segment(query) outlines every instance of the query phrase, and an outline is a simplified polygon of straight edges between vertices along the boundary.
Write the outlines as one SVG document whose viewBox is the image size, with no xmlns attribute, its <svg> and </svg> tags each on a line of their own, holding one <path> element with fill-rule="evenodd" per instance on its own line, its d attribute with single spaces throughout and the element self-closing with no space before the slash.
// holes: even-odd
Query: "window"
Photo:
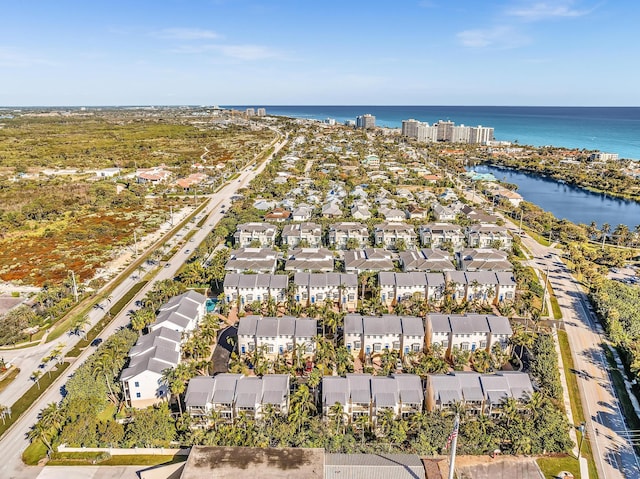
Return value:
<svg viewBox="0 0 640 479">
<path fill-rule="evenodd" d="M 251 352 L 255 350 L 255 344 L 253 343 L 249 343 L 248 346 L 248 351 Z"/>
<path fill-rule="evenodd" d="M 382 348 L 382 347 L 381 343 L 374 343 L 373 347 L 373 351 L 376 352 L 380 352 Z"/>
<path fill-rule="evenodd" d="M 354 342 L 354 349 L 358 350 L 361 349 L 361 341 L 359 340 L 355 341 Z"/>
<path fill-rule="evenodd" d="M 444 348 L 448 348 L 449 345 L 448 340 L 447 341 L 446 339 L 442 341 L 442 347 Z"/>
<path fill-rule="evenodd" d="M 136 393 L 136 398 L 141 398 L 141 393 L 139 392 Z"/>
<path fill-rule="evenodd" d="M 394 350 L 399 350 L 400 348 L 400 342 L 398 341 L 394 341 L 392 344 L 393 351 Z"/>
<path fill-rule="evenodd" d="M 268 345 L 267 343 L 267 348 L 266 348 L 268 353 L 273 353 L 274 351 L 274 345 L 269 343 Z"/>
<path fill-rule="evenodd" d="M 247 294 L 246 297 L 247 302 L 253 302 L 253 294 Z"/>
<path fill-rule="evenodd" d="M 420 344 L 418 343 L 413 343 L 411 347 L 411 350 L 414 352 L 419 352 L 420 350 Z"/>
<path fill-rule="evenodd" d="M 307 292 L 303 292 L 302 295 L 302 300 L 306 301 L 308 299 L 308 295 Z"/>
<path fill-rule="evenodd" d="M 322 301 L 324 298 L 324 297 L 323 293 L 317 293 L 316 297 L 318 301 Z"/>
<path fill-rule="evenodd" d="M 286 347 L 287 351 L 292 351 L 293 349 L 293 344 L 291 343 L 287 343 Z"/>
<path fill-rule="evenodd" d="M 461 343 L 461 349 L 465 351 L 470 349 L 469 348 L 470 346 L 468 342 L 465 342 Z"/>
<path fill-rule="evenodd" d="M 486 349 L 487 344 L 486 340 L 481 340 L 479 343 L 480 348 L 484 349 L 485 347 Z"/>
<path fill-rule="evenodd" d="M 135 382 L 134 383 L 134 387 L 136 387 L 136 388 L 140 386 L 138 381 L 137 381 Z"/>
<path fill-rule="evenodd" d="M 351 292 L 348 296 L 348 301 L 353 302 L 355 299 L 355 295 L 352 293 Z"/>
<path fill-rule="evenodd" d="M 305 352 L 308 353 L 313 353 L 314 349 L 314 344 L 311 342 L 310 342 L 306 344 Z"/>
</svg>

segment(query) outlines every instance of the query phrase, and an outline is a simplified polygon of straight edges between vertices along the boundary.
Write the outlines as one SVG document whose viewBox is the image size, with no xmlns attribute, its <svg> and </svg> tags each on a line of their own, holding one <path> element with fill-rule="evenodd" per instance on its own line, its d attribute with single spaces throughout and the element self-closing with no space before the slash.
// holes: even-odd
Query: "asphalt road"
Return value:
<svg viewBox="0 0 640 479">
<path fill-rule="evenodd" d="M 200 214 L 208 215 L 206 226 L 200 229 L 192 236 L 195 242 L 186 242 L 168 262 L 170 267 L 161 268 L 153 281 L 149 282 L 112 321 L 101 335 L 102 339 L 108 337 L 121 327 L 129 323 L 128 311 L 135 308 L 136 301 L 141 300 L 152 287 L 154 282 L 174 277 L 180 267 L 188 257 L 187 250 L 192 250 L 205 239 L 214 225 L 222 218 L 221 205 L 229 202 L 230 197 L 247 184 L 264 169 L 268 162 L 287 142 L 286 138 L 274 144 L 274 154 L 256 168 L 247 167 L 240 174 L 238 178 L 233 180 L 216 193 L 208 196 L 207 205 Z M 36 478 L 42 468 L 25 466 L 21 459 L 22 453 L 29 443 L 27 433 L 35 422 L 41 409 L 51 402 L 58 402 L 62 400 L 61 389 L 72 374 L 93 352 L 95 348 L 87 348 L 65 372 L 21 417 L 0 440 L 0 449 L 3 459 L 0 463 L 0 479 Z M 116 301 L 137 282 L 135 277 L 129 281 L 124 281 L 112 295 L 112 302 Z M 29 357 L 41 359 L 47 349 L 37 345 Z M 92 311 L 92 320 L 97 321 L 105 312 L 97 308 Z M 55 343 L 47 347 L 55 347 Z M 64 349 L 70 349 L 70 345 Z"/>
<path fill-rule="evenodd" d="M 579 387 L 586 419 L 586 433 L 591 443 L 598 474 L 601 479 L 628 478 L 640 478 L 640 466 L 636 455 L 631 445 L 626 439 L 626 427 L 614 386 L 609 374 L 609 368 L 601 346 L 605 339 L 602 329 L 589 307 L 587 295 L 558 256 L 557 251 L 552 248 L 543 246 L 527 236 L 522 241 L 534 256 L 533 262 L 540 271 L 549 271 L 548 279 L 560 305 L 574 363 L 574 368 Z"/>
</svg>

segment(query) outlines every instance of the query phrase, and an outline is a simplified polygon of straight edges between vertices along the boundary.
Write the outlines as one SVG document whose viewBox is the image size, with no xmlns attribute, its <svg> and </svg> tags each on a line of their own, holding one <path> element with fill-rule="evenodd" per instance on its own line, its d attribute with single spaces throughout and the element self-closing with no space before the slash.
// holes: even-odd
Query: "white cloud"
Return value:
<svg viewBox="0 0 640 479">
<path fill-rule="evenodd" d="M 195 28 L 169 28 L 154 32 L 154 36 L 161 38 L 180 40 L 209 40 L 222 38 L 219 34 L 213 31 Z"/>
<path fill-rule="evenodd" d="M 562 2 L 557 1 L 553 2 L 537 2 L 525 6 L 512 8 L 506 11 L 507 15 L 514 16 L 526 21 L 534 21 L 558 18 L 571 18 L 583 16 L 588 14 L 594 9 L 579 9 L 573 8 L 573 1 Z"/>
<path fill-rule="evenodd" d="M 457 35 L 458 40 L 463 46 L 471 48 L 488 48 L 507 49 L 519 47 L 529 43 L 529 38 L 518 32 L 513 27 L 507 26 L 497 26 L 490 29 L 472 29 L 459 32 Z"/>
</svg>

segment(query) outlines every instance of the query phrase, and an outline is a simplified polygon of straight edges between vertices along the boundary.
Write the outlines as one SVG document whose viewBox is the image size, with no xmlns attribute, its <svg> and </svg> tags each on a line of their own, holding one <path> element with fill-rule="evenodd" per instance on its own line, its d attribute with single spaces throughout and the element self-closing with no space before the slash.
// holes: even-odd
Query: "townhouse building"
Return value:
<svg viewBox="0 0 640 479">
<path fill-rule="evenodd" d="M 169 392 L 168 387 L 162 379 L 162 372 L 166 369 L 176 367 L 181 358 L 180 353 L 182 333 L 173 329 L 165 327 L 159 327 L 148 334 L 140 336 L 129 352 L 129 365 L 122 372 L 120 376 L 125 403 L 130 407 L 142 409 L 169 399 Z"/>
<path fill-rule="evenodd" d="M 375 246 L 396 250 L 402 243 L 406 249 L 410 249 L 414 247 L 416 243 L 416 235 L 412 225 L 399 222 L 389 222 L 376 225 L 374 229 Z"/>
<path fill-rule="evenodd" d="M 394 269 L 394 263 L 392 253 L 387 250 L 380 248 L 363 248 L 365 249 L 349 250 L 345 251 L 343 256 L 344 260 L 344 265 L 346 273 L 354 273 L 359 274 L 363 272 L 369 272 L 390 271 Z"/>
<path fill-rule="evenodd" d="M 317 321 L 313 319 L 285 316 L 276 318 L 251 315 L 240 318 L 238 329 L 238 350 L 241 357 L 258 350 L 262 351 L 267 358 L 272 359 L 285 354 L 298 354 L 303 353 L 306 358 L 315 355 L 315 338 L 317 334 Z"/>
<path fill-rule="evenodd" d="M 206 313 L 206 297 L 196 291 L 190 290 L 186 292 L 171 298 L 164 304 L 159 307 L 156 319 L 149 327 L 150 332 L 163 327 L 176 330 L 182 333 L 189 333 L 195 329 Z"/>
<path fill-rule="evenodd" d="M 513 333 L 508 318 L 501 316 L 477 314 L 438 314 L 432 313 L 427 315 L 425 323 L 426 329 L 425 333 L 427 348 L 434 346 L 442 347 L 448 358 L 453 349 L 472 351 L 479 349 L 490 351 L 494 344 L 499 344 L 502 349 L 507 349 L 509 345 L 508 341 Z"/>
<path fill-rule="evenodd" d="M 506 301 L 511 301 L 515 298 L 516 286 L 516 282 L 512 272 L 477 271 L 449 271 L 445 273 L 446 280 L 452 291 L 452 300 L 459 302 L 466 300 L 470 302 L 475 301 L 491 304 L 497 304 Z"/>
<path fill-rule="evenodd" d="M 421 271 L 441 272 L 446 271 L 454 271 L 455 267 L 451 260 L 450 254 L 444 250 L 432 248 L 424 248 L 420 250 L 412 250 L 399 253 L 400 264 L 404 272 Z"/>
<path fill-rule="evenodd" d="M 241 413 L 257 420 L 261 419 L 267 407 L 277 414 L 287 416 L 289 408 L 290 386 L 289 374 L 268 374 L 261 377 L 246 377 L 240 374 L 233 374 L 223 373 L 214 377 L 206 376 L 197 376 L 191 379 L 187 388 L 185 397 L 186 411 L 194 421 L 193 427 L 208 427 L 214 424 L 214 417 L 221 422 L 232 423 Z"/>
<path fill-rule="evenodd" d="M 443 248 L 449 244 L 456 250 L 462 248 L 465 244 L 465 235 L 461 226 L 456 224 L 448 223 L 428 223 L 419 227 L 419 235 L 422 246 L 434 248 Z"/>
<path fill-rule="evenodd" d="M 470 248 L 495 248 L 509 251 L 512 247 L 512 238 L 508 233 L 506 227 L 493 224 L 488 224 L 482 223 L 469 225 L 466 230 L 467 243 Z"/>
<path fill-rule="evenodd" d="M 303 272 L 332 272 L 334 269 L 334 253 L 326 248 L 298 248 L 290 251 L 286 256 L 284 271 Z"/>
<path fill-rule="evenodd" d="M 376 316 L 364 316 L 357 314 L 347 314 L 344 321 L 344 344 L 348 351 L 355 357 L 376 356 L 387 350 L 399 352 L 401 356 L 414 352 L 423 351 L 425 342 L 425 331 L 422 319 L 414 316 L 384 315 L 380 317 Z"/>
<path fill-rule="evenodd" d="M 400 301 L 409 299 L 424 300 L 438 304 L 443 298 L 445 286 L 445 277 L 443 273 L 407 272 L 402 273 L 386 272 L 380 272 L 378 275 L 378 282 L 380 293 L 380 297 L 383 304 L 390 307 Z"/>
<path fill-rule="evenodd" d="M 344 377 L 334 376 L 325 376 L 322 381 L 322 407 L 323 417 L 328 419 L 332 416 L 335 405 L 340 404 L 344 415 L 349 423 L 360 423 L 359 417 L 367 418 L 366 422 L 376 427 L 380 418 L 388 411 L 393 411 L 393 418 L 407 417 L 422 411 L 424 400 L 424 390 L 419 376 L 410 374 L 394 375 L 386 377 L 381 377 L 364 374 L 348 374 Z"/>
<path fill-rule="evenodd" d="M 322 305 L 325 301 L 330 300 L 340 308 L 344 310 L 351 311 L 355 310 L 357 306 L 357 295 L 358 279 L 356 274 L 348 273 L 295 273 L 293 282 L 294 294 L 294 301 L 305 306 L 309 306 L 313 304 Z"/>
<path fill-rule="evenodd" d="M 447 374 L 431 374 L 427 375 L 425 401 L 427 411 L 437 411 L 458 408 L 461 404 L 469 415 L 478 415 L 499 416 L 502 412 L 502 406 L 506 398 L 514 398 L 520 406 L 524 407 L 534 390 L 529 375 L 523 372 L 511 371 L 500 371 L 494 374 L 481 374 L 473 372 L 455 372 Z"/>
<path fill-rule="evenodd" d="M 247 223 L 239 224 L 234 235 L 234 246 L 237 248 L 246 248 L 256 244 L 259 246 L 270 246 L 274 245 L 278 229 L 275 225 L 265 222 L 253 222 Z"/>
<path fill-rule="evenodd" d="M 337 249 L 347 249 L 348 245 L 353 244 L 357 245 L 357 247 L 364 247 L 368 245 L 369 241 L 369 233 L 367 228 L 364 224 L 356 222 L 340 222 L 330 225 L 328 236 L 329 246 L 335 247 Z"/>
<path fill-rule="evenodd" d="M 248 247 L 231 251 L 229 259 L 225 265 L 225 270 L 234 273 L 244 273 L 248 272 L 255 273 L 265 273 L 274 274 L 276 270 L 278 260 L 281 255 L 272 248 L 254 248 Z"/>
<path fill-rule="evenodd" d="M 513 266 L 508 260 L 508 256 L 505 251 L 492 248 L 467 248 L 457 253 L 458 263 L 462 271 L 513 271 Z"/>
<path fill-rule="evenodd" d="M 302 244 L 306 247 L 318 248 L 322 246 L 322 229 L 319 224 L 311 222 L 303 222 L 305 223 L 288 224 L 284 226 L 281 237 L 283 245 L 287 245 L 291 248 L 295 248 Z"/>
<path fill-rule="evenodd" d="M 241 310 L 246 305 L 256 301 L 262 302 L 271 299 L 278 303 L 283 303 L 287 300 L 288 275 L 260 274 L 249 274 L 227 273 L 224 280 L 223 287 L 225 301 L 230 304 L 239 304 Z"/>
</svg>

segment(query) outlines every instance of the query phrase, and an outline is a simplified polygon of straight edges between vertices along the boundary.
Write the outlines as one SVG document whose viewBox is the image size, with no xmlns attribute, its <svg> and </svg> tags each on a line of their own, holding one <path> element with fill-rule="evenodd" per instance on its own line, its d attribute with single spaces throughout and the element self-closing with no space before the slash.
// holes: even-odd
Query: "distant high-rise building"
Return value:
<svg viewBox="0 0 640 479">
<path fill-rule="evenodd" d="M 344 125 L 347 126 L 354 127 L 356 126 L 356 122 L 353 120 L 345 120 Z"/>
<path fill-rule="evenodd" d="M 435 124 L 437 127 L 437 137 L 438 141 L 451 141 L 452 135 L 452 131 L 454 126 L 454 122 L 450 121 L 444 121 L 440 120 Z"/>
<path fill-rule="evenodd" d="M 266 116 L 266 109 L 264 108 L 258 108 L 257 111 L 257 116 Z"/>
<path fill-rule="evenodd" d="M 246 112 L 246 116 L 254 116 L 255 114 L 255 109 L 253 108 L 247 108 L 245 114 Z"/>
<path fill-rule="evenodd" d="M 494 128 L 479 125 L 476 127 L 470 127 L 463 125 L 456 126 L 452 121 L 440 121 L 431 126 L 427 123 L 411 119 L 402 121 L 402 135 L 410 138 L 414 138 L 421 142 L 426 142 L 447 141 L 455 143 L 480 144 L 486 144 L 494 139 Z"/>
<path fill-rule="evenodd" d="M 418 128 L 421 123 L 414 119 L 402 120 L 402 127 L 401 134 L 408 137 L 413 138 L 417 138 L 418 134 Z"/>
<path fill-rule="evenodd" d="M 363 114 L 365 115 L 358 116 L 356 119 L 356 127 L 358 128 L 367 129 L 371 129 L 375 128 L 375 116 L 374 116 L 370 114 Z"/>
</svg>

